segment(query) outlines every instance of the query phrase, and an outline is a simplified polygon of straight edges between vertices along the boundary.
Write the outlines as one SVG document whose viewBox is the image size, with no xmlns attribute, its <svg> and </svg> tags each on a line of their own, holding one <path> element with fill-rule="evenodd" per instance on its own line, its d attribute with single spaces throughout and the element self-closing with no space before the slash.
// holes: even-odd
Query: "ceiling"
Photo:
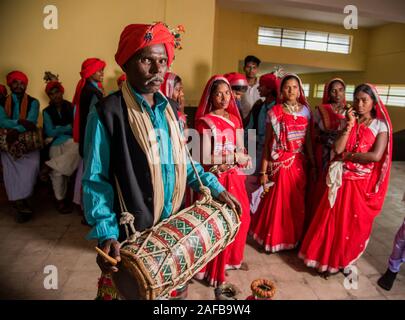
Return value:
<svg viewBox="0 0 405 320">
<path fill-rule="evenodd" d="M 345 6 L 349 4 L 357 6 L 358 11 L 358 23 L 359 27 L 374 27 L 393 22 L 405 23 L 405 1 L 401 0 L 335 0 L 331 1 L 319 0 L 217 0 L 220 7 L 243 12 L 254 13 L 312 21 L 333 24 L 342 24 L 347 15 L 343 11 Z"/>
</svg>

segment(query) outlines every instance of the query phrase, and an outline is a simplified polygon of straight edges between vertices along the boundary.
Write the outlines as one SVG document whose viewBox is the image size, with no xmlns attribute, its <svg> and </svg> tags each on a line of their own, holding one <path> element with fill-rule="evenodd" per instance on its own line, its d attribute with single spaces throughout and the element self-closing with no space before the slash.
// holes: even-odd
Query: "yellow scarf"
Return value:
<svg viewBox="0 0 405 320">
<path fill-rule="evenodd" d="M 127 81 L 124 81 L 122 88 L 122 92 L 128 111 L 128 118 L 131 129 L 136 140 L 146 156 L 150 170 L 153 188 L 154 198 L 154 225 L 159 222 L 164 204 L 164 192 L 162 176 L 160 156 L 155 131 L 148 113 L 142 111 L 135 98 L 131 90 Z M 172 197 L 172 214 L 177 212 L 180 207 L 183 196 L 185 191 L 187 175 L 186 162 L 186 151 L 181 132 L 175 115 L 171 107 L 168 104 L 165 109 L 165 115 L 169 128 L 169 132 L 173 150 L 173 157 L 175 168 L 175 188 Z"/>
</svg>

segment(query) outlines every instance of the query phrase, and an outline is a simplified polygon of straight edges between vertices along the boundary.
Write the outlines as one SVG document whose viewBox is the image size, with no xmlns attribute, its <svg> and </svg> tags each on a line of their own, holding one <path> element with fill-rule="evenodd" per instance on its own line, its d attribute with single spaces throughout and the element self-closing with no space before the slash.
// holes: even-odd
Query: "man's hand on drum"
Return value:
<svg viewBox="0 0 405 320">
<path fill-rule="evenodd" d="M 227 204 L 230 207 L 236 211 L 239 216 L 242 214 L 242 209 L 241 205 L 237 199 L 231 194 L 227 191 L 226 190 L 219 194 L 218 199 L 220 201 Z"/>
<path fill-rule="evenodd" d="M 105 253 L 119 262 L 121 261 L 120 252 L 120 244 L 117 240 L 113 239 L 107 239 L 101 244 L 100 249 Z M 109 262 L 103 257 L 99 254 L 98 253 L 96 261 L 103 273 L 107 273 L 116 272 L 118 271 L 118 268 Z"/>
<path fill-rule="evenodd" d="M 27 120 L 21 119 L 17 121 L 19 122 L 18 123 L 24 127 L 27 131 L 31 131 L 36 130 L 37 127 L 36 126 L 33 122 Z"/>
</svg>

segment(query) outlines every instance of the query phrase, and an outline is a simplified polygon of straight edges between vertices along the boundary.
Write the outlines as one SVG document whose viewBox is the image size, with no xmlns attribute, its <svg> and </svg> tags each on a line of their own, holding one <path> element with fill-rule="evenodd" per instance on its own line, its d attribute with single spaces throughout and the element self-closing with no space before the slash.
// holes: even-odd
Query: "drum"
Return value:
<svg viewBox="0 0 405 320">
<path fill-rule="evenodd" d="M 183 210 L 158 224 L 152 229 L 144 232 L 132 243 L 124 244 L 121 248 L 121 261 L 118 272 L 113 273 L 113 283 L 120 296 L 125 299 L 133 299 L 148 300 L 166 297 L 172 290 L 185 284 L 210 261 L 214 258 L 234 240 L 240 225 L 240 220 L 238 214 L 225 205 L 211 199 L 207 201 L 197 202 L 192 206 Z"/>
<path fill-rule="evenodd" d="M 35 150 L 42 149 L 44 145 L 42 130 L 39 128 L 35 130 L 19 133 L 17 140 L 12 143 L 7 143 L 7 134 L 9 129 L 0 129 L 0 150 L 7 152 L 12 155 L 16 160 L 25 154 L 31 152 Z"/>
</svg>

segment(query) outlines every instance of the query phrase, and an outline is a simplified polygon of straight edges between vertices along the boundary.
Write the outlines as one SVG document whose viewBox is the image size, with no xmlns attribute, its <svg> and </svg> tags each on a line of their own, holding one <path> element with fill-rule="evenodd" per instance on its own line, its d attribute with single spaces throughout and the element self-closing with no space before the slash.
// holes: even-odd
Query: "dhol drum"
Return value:
<svg viewBox="0 0 405 320">
<path fill-rule="evenodd" d="M 37 150 L 42 149 L 44 145 L 42 130 L 39 128 L 35 130 L 19 133 L 18 137 L 15 142 L 9 143 L 7 141 L 7 136 L 9 129 L 0 129 L 0 150 L 7 152 L 11 155 L 16 159 L 20 158 L 25 154 Z"/>
<path fill-rule="evenodd" d="M 209 196 L 163 221 L 150 230 L 145 231 L 132 242 L 125 243 L 121 248 L 121 261 L 118 272 L 113 273 L 113 283 L 120 296 L 125 299 L 147 300 L 165 298 L 174 289 L 185 284 L 204 266 L 215 257 L 233 241 L 239 229 L 240 221 L 238 214 L 227 206 L 214 200 Z"/>
</svg>

